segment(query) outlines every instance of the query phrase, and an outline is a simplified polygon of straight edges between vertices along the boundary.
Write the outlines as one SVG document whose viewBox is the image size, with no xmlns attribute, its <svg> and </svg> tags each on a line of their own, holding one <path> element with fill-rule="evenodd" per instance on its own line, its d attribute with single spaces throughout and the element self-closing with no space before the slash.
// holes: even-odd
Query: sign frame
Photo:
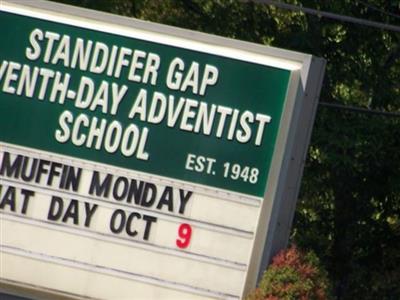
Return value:
<svg viewBox="0 0 400 300">
<path fill-rule="evenodd" d="M 268 180 L 260 210 L 259 220 L 255 235 L 255 240 L 247 273 L 247 277 L 243 290 L 242 297 L 248 293 L 256 284 L 274 254 L 286 246 L 288 239 L 292 222 L 306 156 L 319 97 L 325 66 L 325 60 L 310 55 L 221 37 L 207 34 L 100 12 L 65 5 L 41 0 L 32 1 L 20 0 L 3 0 L 0 5 L 0 12 L 5 7 L 9 9 L 27 9 L 39 14 L 50 14 L 61 23 L 67 24 L 72 17 L 77 23 L 88 22 L 94 27 L 100 26 L 102 31 L 108 23 L 110 32 L 114 32 L 118 29 L 119 35 L 126 36 L 130 30 L 141 31 L 151 37 L 156 36 L 160 38 L 157 42 L 171 45 L 171 39 L 175 45 L 181 44 L 189 49 L 198 49 L 199 44 L 203 47 L 200 51 L 204 52 L 223 53 L 218 55 L 232 57 L 240 55 L 242 60 L 250 60 L 256 63 L 260 60 L 267 58 L 267 64 L 277 67 L 291 69 L 291 76 L 285 105 L 268 176 Z M 26 286 L 22 283 L 9 284 L 0 278 L 0 291 L 18 294 L 22 296 L 30 296 L 50 297 L 55 293 L 60 296 L 70 297 L 70 295 L 44 289 L 33 292 L 32 286 Z"/>
</svg>

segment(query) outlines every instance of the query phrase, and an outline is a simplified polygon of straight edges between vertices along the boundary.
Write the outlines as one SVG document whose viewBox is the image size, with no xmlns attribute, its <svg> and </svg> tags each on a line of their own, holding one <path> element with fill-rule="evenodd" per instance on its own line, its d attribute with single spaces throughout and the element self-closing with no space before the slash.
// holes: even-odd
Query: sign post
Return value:
<svg viewBox="0 0 400 300">
<path fill-rule="evenodd" d="M 307 55 L 203 34 L 48 2 L 7 0 L 0 3 L 0 33 L 4 42 L 0 48 L 0 215 L 1 229 L 0 252 L 0 287 L 5 291 L 28 295 L 34 291 L 44 297 L 54 295 L 69 297 L 151 299 L 189 299 L 241 298 L 255 285 L 259 271 L 264 269 L 272 254 L 286 244 L 324 68 L 324 61 Z"/>
</svg>

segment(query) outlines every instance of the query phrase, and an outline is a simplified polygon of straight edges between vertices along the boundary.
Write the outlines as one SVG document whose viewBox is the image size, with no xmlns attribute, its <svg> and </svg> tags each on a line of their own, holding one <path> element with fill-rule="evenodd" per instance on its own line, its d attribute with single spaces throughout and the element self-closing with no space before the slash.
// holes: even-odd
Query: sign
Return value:
<svg viewBox="0 0 400 300">
<path fill-rule="evenodd" d="M 276 247 L 283 245 L 275 238 L 286 239 L 276 227 L 278 223 L 292 220 L 281 213 L 295 209 L 284 209 L 285 197 L 294 203 L 313 116 L 313 108 L 318 94 L 323 63 L 310 56 L 201 34 L 46 2 L 3 1 L 0 10 L 0 32 L 4 42 L 0 49 L 0 182 L 1 262 L 0 281 L 4 291 L 36 290 L 44 295 L 99 298 L 176 299 L 240 298 L 255 284 L 257 276 Z M 316 75 L 315 83 L 310 84 L 308 78 Z"/>
</svg>

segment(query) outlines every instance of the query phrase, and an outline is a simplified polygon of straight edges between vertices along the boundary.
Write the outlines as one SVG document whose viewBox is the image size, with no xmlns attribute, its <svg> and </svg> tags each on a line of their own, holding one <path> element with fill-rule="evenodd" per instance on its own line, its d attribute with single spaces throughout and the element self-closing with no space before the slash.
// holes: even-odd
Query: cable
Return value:
<svg viewBox="0 0 400 300">
<path fill-rule="evenodd" d="M 398 26 L 382 23 L 346 16 L 337 14 L 309 8 L 275 1 L 271 0 L 241 0 L 244 2 L 249 2 L 251 1 L 257 3 L 273 5 L 280 8 L 295 11 L 299 11 L 310 14 L 329 18 L 352 23 L 393 31 L 400 32 L 400 26 Z M 324 102 L 319 102 L 320 107 L 321 106 L 352 111 L 362 113 L 387 116 L 388 117 L 400 117 L 400 113 L 396 112 L 390 112 L 367 109 L 365 108 L 346 105 Z M 393 15 L 399 18 L 400 16 Z"/>
<path fill-rule="evenodd" d="M 333 103 L 323 102 L 321 102 L 317 103 L 321 106 L 339 109 L 347 110 L 362 113 L 372 114 L 377 115 L 381 115 L 389 117 L 400 117 L 400 113 L 396 112 L 391 112 L 374 110 L 358 107 L 345 105 Z"/>
<path fill-rule="evenodd" d="M 400 26 L 371 21 L 353 17 L 323 11 L 295 5 L 280 2 L 271 0 L 240 0 L 246 2 L 253 2 L 257 3 L 273 5 L 280 8 L 293 11 L 300 11 L 305 13 L 327 18 L 334 19 L 346 22 L 358 24 L 372 27 L 396 32 L 400 32 Z"/>
<path fill-rule="evenodd" d="M 390 12 L 388 12 L 378 7 L 369 4 L 364 2 L 365 1 L 356 0 L 356 2 L 372 10 L 374 10 L 380 12 L 382 14 L 392 17 L 400 19 L 400 15 L 395 14 Z"/>
</svg>

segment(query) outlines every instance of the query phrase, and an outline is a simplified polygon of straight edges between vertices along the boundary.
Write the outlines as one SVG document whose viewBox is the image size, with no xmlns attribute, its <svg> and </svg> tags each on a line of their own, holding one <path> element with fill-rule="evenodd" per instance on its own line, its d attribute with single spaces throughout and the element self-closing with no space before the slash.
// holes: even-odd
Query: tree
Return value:
<svg viewBox="0 0 400 300">
<path fill-rule="evenodd" d="M 329 281 L 328 282 L 326 271 L 322 268 L 318 259 L 312 251 L 306 252 L 301 251 L 295 246 L 291 246 L 289 249 L 280 251 L 273 259 L 272 262 L 263 275 L 258 288 L 256 289 L 246 297 L 246 300 L 326 300 L 331 299 Z"/>
</svg>

